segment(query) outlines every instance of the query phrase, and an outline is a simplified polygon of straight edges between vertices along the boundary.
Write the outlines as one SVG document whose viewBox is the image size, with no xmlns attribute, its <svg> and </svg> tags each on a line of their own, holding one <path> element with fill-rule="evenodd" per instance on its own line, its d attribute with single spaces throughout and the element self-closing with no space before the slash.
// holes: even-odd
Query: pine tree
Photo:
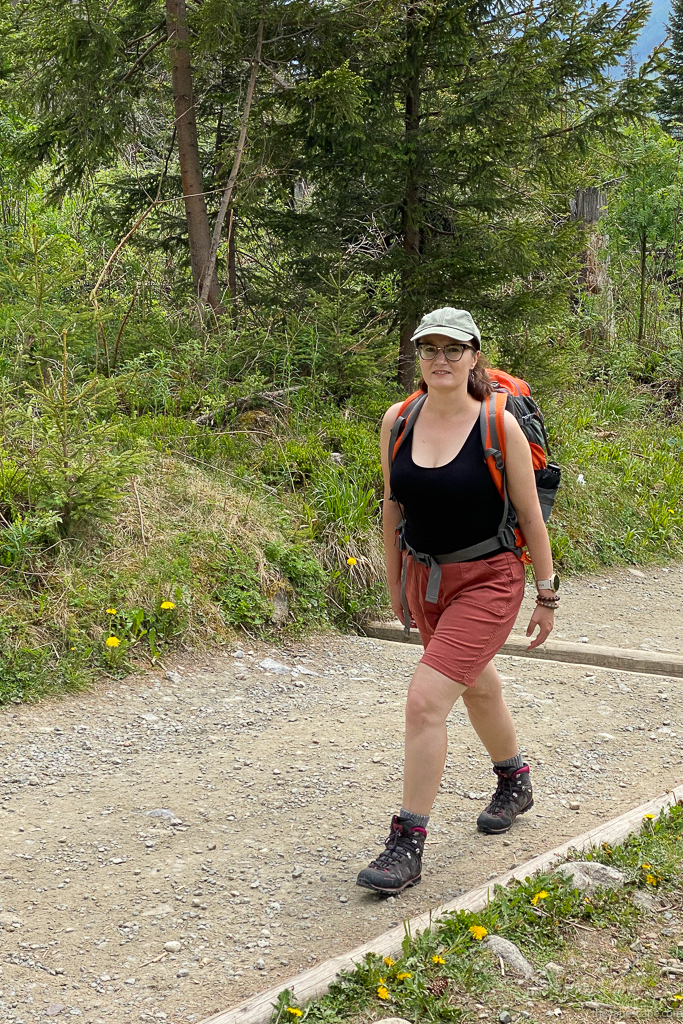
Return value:
<svg viewBox="0 0 683 1024">
<path fill-rule="evenodd" d="M 660 77 L 660 91 L 657 101 L 657 110 L 663 127 L 674 137 L 679 139 L 683 137 L 683 0 L 672 0 L 671 11 L 667 24 L 669 42 L 665 65 Z"/>
<path fill-rule="evenodd" d="M 562 197 L 552 195 L 551 183 L 579 156 L 629 118 L 648 109 L 655 88 L 645 68 L 634 78 L 616 82 L 609 72 L 631 48 L 650 10 L 645 0 L 598 6 L 572 0 L 561 6 L 544 2 L 519 9 L 451 0 L 416 0 L 408 6 L 395 0 L 375 4 L 362 25 L 341 17 L 325 41 L 301 50 L 299 68 L 306 81 L 285 99 L 290 111 L 290 130 L 299 140 L 290 168 L 312 183 L 312 203 L 300 217 L 317 237 L 297 257 L 301 268 L 337 243 L 358 253 L 357 266 L 381 284 L 391 280 L 398 294 L 399 381 L 411 388 L 415 355 L 409 339 L 422 312 L 445 303 L 469 306 L 489 323 L 531 322 L 540 306 L 550 308 L 553 295 L 566 284 L 565 267 L 573 244 Z M 334 116 L 331 98 L 338 102 L 339 116 Z M 289 231 L 295 216 L 284 217 Z M 375 254 L 366 257 L 373 237 Z"/>
</svg>

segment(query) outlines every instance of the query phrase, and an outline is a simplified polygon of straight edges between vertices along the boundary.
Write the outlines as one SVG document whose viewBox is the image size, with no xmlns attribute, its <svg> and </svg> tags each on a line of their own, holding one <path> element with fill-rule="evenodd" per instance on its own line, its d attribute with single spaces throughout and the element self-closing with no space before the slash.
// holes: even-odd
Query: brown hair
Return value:
<svg viewBox="0 0 683 1024">
<path fill-rule="evenodd" d="M 487 372 L 483 361 L 483 357 L 480 355 L 479 359 L 468 375 L 468 382 L 467 389 L 469 394 L 478 401 L 482 401 L 491 395 L 493 389 L 491 380 Z M 428 392 L 428 387 L 424 379 L 425 378 L 421 378 L 418 385 L 418 389 L 426 393 Z"/>
</svg>

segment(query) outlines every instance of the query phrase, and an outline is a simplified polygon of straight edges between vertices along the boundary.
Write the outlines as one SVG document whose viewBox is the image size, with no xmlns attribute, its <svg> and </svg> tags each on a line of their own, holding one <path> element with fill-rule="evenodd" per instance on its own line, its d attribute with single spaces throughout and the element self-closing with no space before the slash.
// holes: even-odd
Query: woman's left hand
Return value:
<svg viewBox="0 0 683 1024">
<path fill-rule="evenodd" d="M 530 650 L 545 642 L 552 630 L 554 625 L 554 609 L 544 607 L 537 604 L 531 617 L 526 633 L 526 637 L 531 637 L 537 625 L 539 628 L 538 636 L 532 640 L 527 649 Z"/>
</svg>

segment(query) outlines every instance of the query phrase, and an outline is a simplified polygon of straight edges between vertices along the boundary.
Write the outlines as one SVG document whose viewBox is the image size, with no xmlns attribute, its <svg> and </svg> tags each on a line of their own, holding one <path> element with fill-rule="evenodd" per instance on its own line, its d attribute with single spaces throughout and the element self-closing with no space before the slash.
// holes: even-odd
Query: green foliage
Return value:
<svg viewBox="0 0 683 1024">
<path fill-rule="evenodd" d="M 267 597 L 261 589 L 261 578 L 255 556 L 233 545 L 228 545 L 212 565 L 212 573 L 215 583 L 211 597 L 219 603 L 227 624 L 259 629 L 272 619 L 272 610 Z"/>
<path fill-rule="evenodd" d="M 638 563 L 652 558 L 675 557 L 683 540 L 683 428 L 659 415 L 652 400 L 623 386 L 609 390 L 597 385 L 573 397 L 550 418 L 552 440 L 563 468 L 563 481 L 549 527 L 556 563 L 575 569 L 591 569 L 616 561 Z"/>
<path fill-rule="evenodd" d="M 11 443 L 13 454 L 6 467 L 4 458 L 0 452 L 3 516 L 10 521 L 23 512 L 34 510 L 46 511 L 53 525 L 58 522 L 63 535 L 69 536 L 76 526 L 90 520 L 110 518 L 123 489 L 142 463 L 141 453 L 131 450 L 118 452 L 114 446 L 114 428 L 96 416 L 109 397 L 96 378 L 79 383 L 68 367 L 65 333 L 63 359 L 57 375 L 49 365 L 44 368 L 44 384 L 40 387 L 26 386 L 24 403 L 10 390 L 5 390 L 3 413 L 6 440 Z"/>
</svg>

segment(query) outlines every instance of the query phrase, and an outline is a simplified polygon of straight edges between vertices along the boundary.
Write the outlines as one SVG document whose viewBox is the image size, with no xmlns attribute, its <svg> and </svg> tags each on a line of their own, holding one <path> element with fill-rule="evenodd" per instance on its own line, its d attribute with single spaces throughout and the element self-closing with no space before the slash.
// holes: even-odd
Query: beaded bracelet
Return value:
<svg viewBox="0 0 683 1024">
<path fill-rule="evenodd" d="M 552 609 L 556 609 L 559 604 L 560 600 L 559 594 L 552 598 L 544 598 L 539 595 L 536 598 L 536 604 L 542 607 Z"/>
</svg>

